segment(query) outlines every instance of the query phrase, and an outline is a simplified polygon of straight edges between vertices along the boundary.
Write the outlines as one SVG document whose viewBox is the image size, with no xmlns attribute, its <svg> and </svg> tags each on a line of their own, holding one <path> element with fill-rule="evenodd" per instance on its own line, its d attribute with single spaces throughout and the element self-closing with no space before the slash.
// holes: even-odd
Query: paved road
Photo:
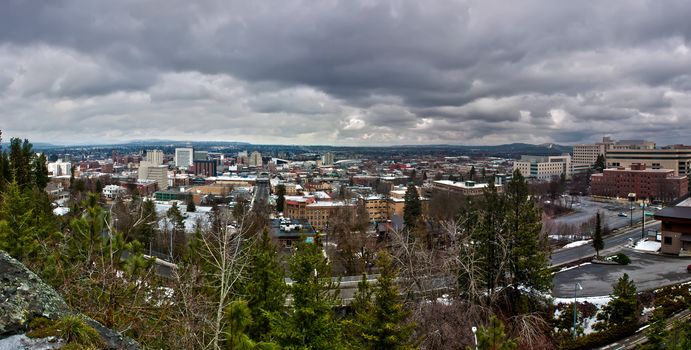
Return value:
<svg viewBox="0 0 691 350">
<path fill-rule="evenodd" d="M 591 244 L 587 244 L 581 246 L 558 250 L 552 253 L 551 258 L 551 265 L 559 265 L 568 262 L 595 255 L 595 251 Z M 636 240 L 641 239 L 641 227 L 639 226 L 614 235 L 612 235 L 604 238 L 604 242 L 605 250 L 609 250 L 626 244 L 630 238 Z M 660 224 L 657 220 L 650 223 L 646 223 L 645 231 L 652 230 L 659 230 Z"/>
<path fill-rule="evenodd" d="M 253 197 L 251 203 L 251 209 L 266 207 L 269 203 L 270 191 L 270 184 L 268 180 L 264 181 L 258 179 L 255 186 L 254 191 Z"/>
<path fill-rule="evenodd" d="M 587 297 L 596 296 L 604 296 L 611 293 L 613 284 L 626 272 L 634 282 L 639 291 L 651 290 L 667 285 L 679 283 L 691 280 L 691 273 L 686 272 L 686 266 L 691 264 L 691 259 L 650 254 L 637 252 L 624 247 L 621 251 L 628 255 L 631 260 L 630 265 L 615 265 L 589 264 L 557 273 L 553 277 L 553 297 L 572 297 L 575 283 L 580 283 L 583 288 L 577 295 Z"/>
</svg>

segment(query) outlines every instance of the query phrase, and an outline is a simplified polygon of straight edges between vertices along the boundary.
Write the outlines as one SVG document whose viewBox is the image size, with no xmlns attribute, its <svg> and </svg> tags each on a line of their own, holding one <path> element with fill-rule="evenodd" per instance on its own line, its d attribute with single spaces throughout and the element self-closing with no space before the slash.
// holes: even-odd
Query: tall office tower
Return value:
<svg viewBox="0 0 691 350">
<path fill-rule="evenodd" d="M 250 154 L 249 159 L 249 166 L 252 167 L 261 167 L 263 164 L 261 153 L 256 151 L 254 151 Z"/>
<path fill-rule="evenodd" d="M 140 163 L 138 175 L 138 179 L 143 180 L 152 180 L 156 181 L 159 190 L 164 190 L 168 188 L 168 167 L 165 165 L 154 165 L 146 161 Z"/>
<path fill-rule="evenodd" d="M 153 165 L 162 165 L 164 161 L 164 156 L 163 151 L 159 150 L 147 150 L 146 158 L 149 163 Z"/>
<path fill-rule="evenodd" d="M 193 164 L 194 156 L 194 152 L 192 148 L 175 148 L 175 166 L 179 168 L 187 168 Z"/>
<path fill-rule="evenodd" d="M 326 152 L 322 157 L 322 165 L 328 166 L 334 164 L 334 154 L 330 152 Z"/>
</svg>

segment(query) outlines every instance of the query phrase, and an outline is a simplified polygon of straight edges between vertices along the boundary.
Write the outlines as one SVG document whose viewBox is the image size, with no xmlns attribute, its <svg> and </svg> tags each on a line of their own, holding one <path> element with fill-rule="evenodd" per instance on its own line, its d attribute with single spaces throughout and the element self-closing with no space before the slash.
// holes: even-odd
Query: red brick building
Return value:
<svg viewBox="0 0 691 350">
<path fill-rule="evenodd" d="M 591 177 L 591 195 L 611 197 L 627 197 L 629 193 L 635 193 L 638 199 L 644 199 L 669 201 L 682 196 L 688 193 L 688 178 L 685 176 L 678 176 L 674 175 L 674 170 L 670 169 L 647 169 L 645 164 L 633 163 L 630 169 L 621 167 L 615 168 L 605 169 L 602 174 L 593 174 Z"/>
</svg>

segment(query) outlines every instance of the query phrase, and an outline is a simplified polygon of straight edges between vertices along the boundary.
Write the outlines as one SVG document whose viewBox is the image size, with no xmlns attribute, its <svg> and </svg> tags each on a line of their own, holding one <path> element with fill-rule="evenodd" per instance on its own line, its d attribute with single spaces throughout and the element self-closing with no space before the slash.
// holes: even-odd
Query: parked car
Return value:
<svg viewBox="0 0 691 350">
<path fill-rule="evenodd" d="M 629 215 L 625 214 L 627 213 L 621 212 L 617 215 L 620 217 L 626 217 Z"/>
<path fill-rule="evenodd" d="M 687 266 L 687 272 L 690 273 L 691 273 L 691 264 Z"/>
</svg>

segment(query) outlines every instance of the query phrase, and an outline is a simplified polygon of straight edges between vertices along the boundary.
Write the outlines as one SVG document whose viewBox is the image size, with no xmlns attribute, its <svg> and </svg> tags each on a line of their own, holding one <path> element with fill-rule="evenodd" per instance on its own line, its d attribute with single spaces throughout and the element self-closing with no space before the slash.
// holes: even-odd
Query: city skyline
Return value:
<svg viewBox="0 0 691 350">
<path fill-rule="evenodd" d="M 594 142 L 609 134 L 619 139 L 647 139 L 662 145 L 687 142 L 691 129 L 691 25 L 687 19 L 691 4 L 686 2 L 623 1 L 572 3 L 529 1 L 518 7 L 497 2 L 477 1 L 425 3 L 411 1 L 337 2 L 192 3 L 188 2 L 98 3 L 68 0 L 54 3 L 13 2 L 0 4 L 0 126 L 5 140 L 15 137 L 56 144 L 103 144 L 156 139 L 191 141 L 219 140 L 266 144 L 291 144 L 353 146 L 424 145 L 494 145 L 518 142 L 572 144 Z"/>
</svg>

